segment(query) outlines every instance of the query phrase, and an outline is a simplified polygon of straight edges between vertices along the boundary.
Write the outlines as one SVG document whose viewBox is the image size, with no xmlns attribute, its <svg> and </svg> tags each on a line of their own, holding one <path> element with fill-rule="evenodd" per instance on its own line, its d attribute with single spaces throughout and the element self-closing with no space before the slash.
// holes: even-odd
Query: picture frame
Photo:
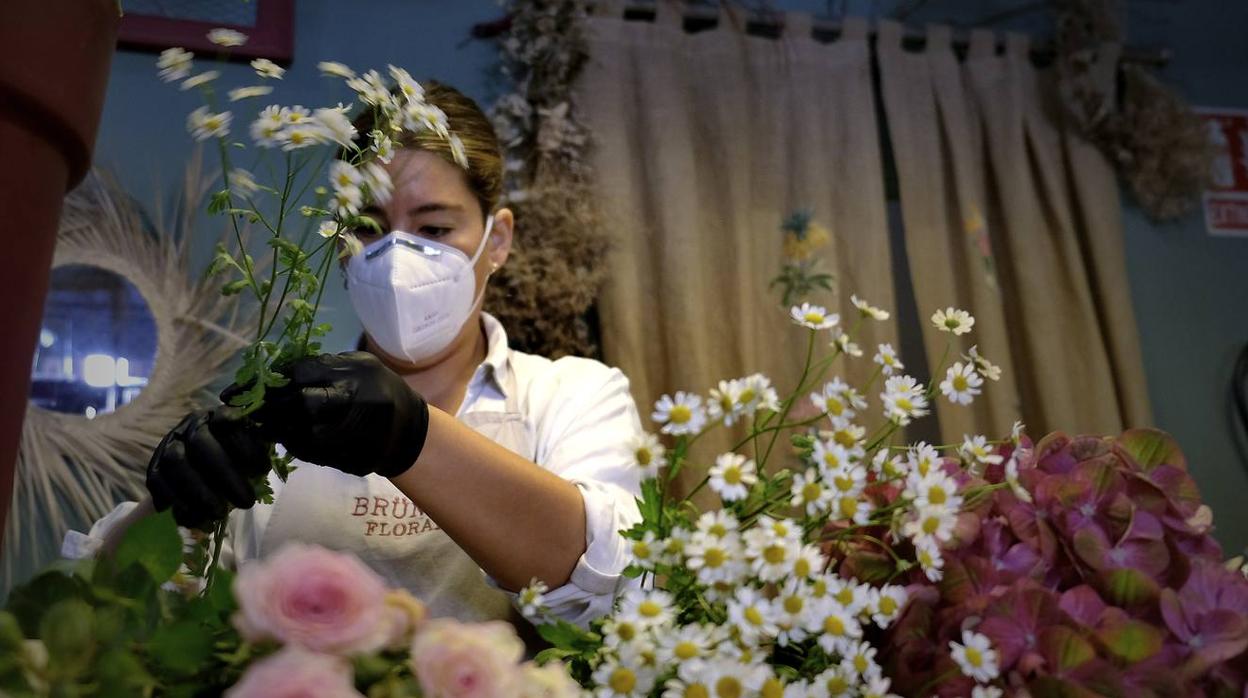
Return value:
<svg viewBox="0 0 1248 698">
<path fill-rule="evenodd" d="M 234 29 L 249 36 L 246 44 L 230 49 L 228 60 L 245 61 L 264 57 L 282 65 L 288 65 L 293 58 L 294 40 L 294 0 L 230 0 L 232 6 L 227 8 L 222 0 L 207 3 L 165 2 L 158 0 L 135 0 L 124 4 L 118 39 L 118 48 L 157 52 L 176 45 L 193 52 L 209 54 L 220 53 L 220 48 L 207 40 L 207 33 L 214 28 Z M 220 6 L 221 21 L 214 21 L 214 4 Z"/>
</svg>

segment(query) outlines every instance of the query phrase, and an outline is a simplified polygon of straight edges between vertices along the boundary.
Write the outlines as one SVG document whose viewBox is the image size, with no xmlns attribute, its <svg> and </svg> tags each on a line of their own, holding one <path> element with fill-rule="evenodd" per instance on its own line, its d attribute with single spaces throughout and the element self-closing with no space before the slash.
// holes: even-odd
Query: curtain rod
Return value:
<svg viewBox="0 0 1248 698">
<path fill-rule="evenodd" d="M 1168 47 L 1152 48 L 1134 46 L 1123 46 L 1120 62 L 1160 68 L 1166 66 L 1174 56 Z M 749 25 L 775 30 L 782 30 L 784 11 L 764 12 L 734 7 L 733 11 L 742 14 Z M 718 21 L 722 10 L 714 6 L 696 5 L 685 5 L 681 11 L 684 18 L 710 23 Z M 618 2 L 605 2 L 606 7 L 620 7 L 630 16 L 653 16 L 656 12 L 656 2 Z M 811 22 L 814 33 L 838 35 L 842 32 L 842 23 L 837 20 L 814 17 Z M 1052 39 L 1033 44 L 1031 51 L 1034 56 L 1051 57 L 1056 54 L 1056 48 Z M 927 39 L 924 29 L 905 25 L 902 40 L 911 43 L 922 43 Z M 969 30 L 953 27 L 952 45 L 959 50 L 969 47 Z M 873 28 L 868 36 L 875 38 L 876 32 Z M 1003 46 L 1002 42 L 998 41 L 998 47 Z"/>
</svg>

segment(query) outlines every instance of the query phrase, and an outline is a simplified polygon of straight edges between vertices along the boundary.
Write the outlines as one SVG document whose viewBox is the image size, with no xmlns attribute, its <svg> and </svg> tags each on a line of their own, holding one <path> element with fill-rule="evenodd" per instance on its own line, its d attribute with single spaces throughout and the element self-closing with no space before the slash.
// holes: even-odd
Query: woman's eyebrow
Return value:
<svg viewBox="0 0 1248 698">
<path fill-rule="evenodd" d="M 414 216 L 426 213 L 446 211 L 458 212 L 464 209 L 463 205 L 439 202 L 429 202 L 409 209 L 406 215 Z"/>
</svg>

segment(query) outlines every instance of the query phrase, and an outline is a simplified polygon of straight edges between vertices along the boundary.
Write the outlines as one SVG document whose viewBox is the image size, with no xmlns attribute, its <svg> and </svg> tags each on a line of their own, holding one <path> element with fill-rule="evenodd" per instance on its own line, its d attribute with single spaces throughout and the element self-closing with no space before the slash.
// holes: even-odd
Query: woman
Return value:
<svg viewBox="0 0 1248 698">
<path fill-rule="evenodd" d="M 292 540 L 353 552 L 394 585 L 407 588 L 428 604 L 432 613 L 472 621 L 513 617 L 509 595 L 537 578 L 551 588 L 546 600 L 554 614 L 582 624 L 609 611 L 615 594 L 626 582 L 627 547 L 617 531 L 636 523 L 639 482 L 629 445 L 641 430 L 626 378 L 617 370 L 583 358 L 549 360 L 509 349 L 503 327 L 479 307 L 489 275 L 506 262 L 513 238 L 513 212 L 499 207 L 503 161 L 491 124 L 475 103 L 450 87 L 430 83 L 425 100 L 443 110 L 465 146 L 469 167 L 457 167 L 444 139 L 407 133 L 387 170 L 395 186 L 391 199 L 366 210 L 388 235 L 357 231 L 363 250 L 344 264 L 349 294 L 365 330 L 361 351 L 310 358 L 284 369 L 291 384 L 268 391 L 264 408 L 250 418 L 240 418 L 228 407 L 188 415 L 160 444 L 149 465 L 147 483 L 158 511 L 170 508 L 181 526 L 207 528 L 231 506 L 225 560 L 232 565 L 267 554 Z M 248 480 L 268 470 L 267 448 L 278 442 L 297 458 L 295 470 L 285 484 L 272 475 L 273 505 L 258 504 Z M 67 538 L 67 555 L 88 552 L 126 511 L 125 504 L 96 525 L 88 537 Z M 372 126 L 365 120 L 356 125 L 366 135 Z"/>
</svg>

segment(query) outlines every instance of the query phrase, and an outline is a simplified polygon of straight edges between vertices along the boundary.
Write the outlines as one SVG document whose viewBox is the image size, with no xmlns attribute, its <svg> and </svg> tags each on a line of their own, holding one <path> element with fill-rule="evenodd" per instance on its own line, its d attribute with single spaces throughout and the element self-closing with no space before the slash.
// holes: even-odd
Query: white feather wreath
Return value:
<svg viewBox="0 0 1248 698">
<path fill-rule="evenodd" d="M 146 386 L 132 402 L 95 419 L 47 410 L 29 403 L 24 423 L 14 485 L 14 496 L 4 542 L 3 589 L 10 589 L 15 571 L 27 574 L 55 558 L 61 538 L 70 527 L 88 526 L 123 500 L 145 496 L 144 475 L 149 456 L 164 434 L 188 412 L 205 403 L 210 396 L 206 390 L 247 341 L 235 328 L 254 325 L 254 318 L 240 312 L 237 298 L 223 298 L 214 279 L 193 279 L 188 270 L 188 250 L 205 185 L 196 162 L 187 171 L 182 199 L 169 222 L 157 221 L 155 233 L 145 228 L 143 216 L 131 200 L 112 180 L 95 172 L 65 199 L 53 265 L 90 265 L 115 273 L 133 284 L 149 307 L 157 332 L 156 358 Z"/>
</svg>

